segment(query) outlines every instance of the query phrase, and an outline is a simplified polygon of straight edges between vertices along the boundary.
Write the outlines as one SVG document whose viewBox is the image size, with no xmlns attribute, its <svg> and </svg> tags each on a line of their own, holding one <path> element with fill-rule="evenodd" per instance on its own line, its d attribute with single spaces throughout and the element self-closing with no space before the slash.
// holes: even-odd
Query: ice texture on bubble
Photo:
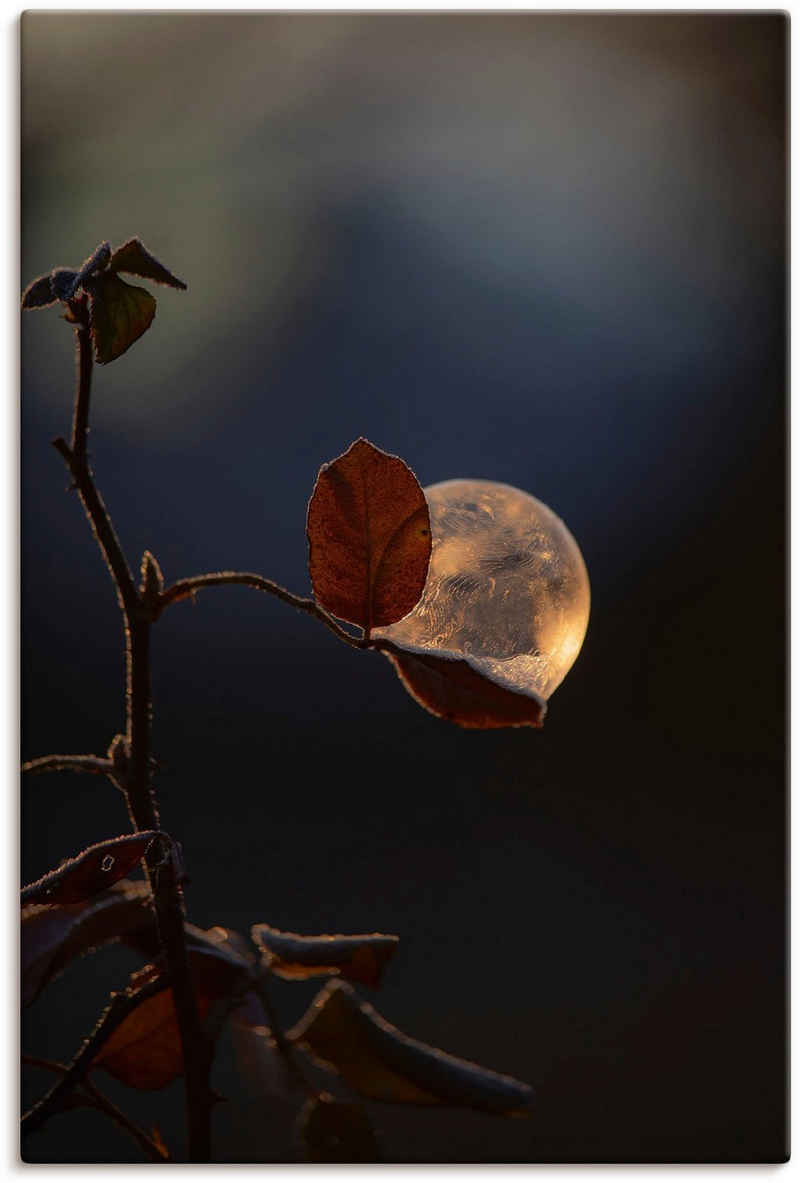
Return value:
<svg viewBox="0 0 800 1183">
<path fill-rule="evenodd" d="M 413 611 L 396 624 L 373 632 L 408 648 L 468 655 L 472 664 L 494 680 L 547 699 L 563 679 L 579 652 L 588 624 L 590 600 L 589 580 L 579 548 L 563 522 L 544 504 L 521 490 L 492 481 L 455 479 L 425 488 L 432 526 L 432 556 L 423 596 Z"/>
</svg>

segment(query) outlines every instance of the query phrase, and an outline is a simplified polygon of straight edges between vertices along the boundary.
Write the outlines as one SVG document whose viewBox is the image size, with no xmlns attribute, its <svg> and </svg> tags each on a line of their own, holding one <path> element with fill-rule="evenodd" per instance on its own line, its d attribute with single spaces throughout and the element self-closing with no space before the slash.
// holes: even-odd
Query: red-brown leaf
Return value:
<svg viewBox="0 0 800 1183">
<path fill-rule="evenodd" d="M 432 714 L 456 723 L 465 728 L 485 729 L 515 726 L 542 727 L 546 712 L 546 702 L 532 691 L 525 693 L 482 672 L 477 659 L 417 649 L 406 649 L 395 642 L 390 644 L 378 642 L 379 647 L 393 664 L 401 680 L 411 695 Z"/>
<path fill-rule="evenodd" d="M 431 552 L 431 535 L 427 501 L 415 476 L 402 460 L 382 451 L 364 439 L 357 439 L 341 457 L 321 467 L 308 509 L 309 570 L 316 599 L 329 613 L 367 629 L 393 623 L 405 616 L 418 603 L 425 584 Z"/>
<path fill-rule="evenodd" d="M 36 881 L 22 889 L 21 900 L 24 905 L 39 903 L 68 905 L 80 902 L 100 893 L 125 876 L 142 858 L 156 835 L 156 831 L 140 831 L 93 845 Z"/>
<path fill-rule="evenodd" d="M 295 979 L 324 975 L 339 975 L 371 987 L 377 986 L 384 968 L 399 944 L 399 937 L 379 933 L 347 936 L 337 935 L 304 936 L 275 929 L 265 924 L 253 926 L 251 932 L 254 942 L 264 952 L 266 961 L 271 971 L 284 978 Z"/>
<path fill-rule="evenodd" d="M 182 1074 L 184 1069 L 179 1028 L 171 989 L 165 985 L 165 989 L 145 1000 L 116 1028 L 93 1061 L 93 1066 L 101 1067 L 123 1083 L 141 1090 L 160 1089 Z M 222 951 L 191 949 L 189 953 L 190 969 L 195 992 L 198 1015 L 210 1038 L 215 1039 L 227 1013 L 227 1007 L 214 1005 L 227 999 L 238 990 L 245 973 L 241 965 Z M 153 966 L 139 974 L 136 981 L 143 982 L 148 974 L 156 972 Z"/>
</svg>

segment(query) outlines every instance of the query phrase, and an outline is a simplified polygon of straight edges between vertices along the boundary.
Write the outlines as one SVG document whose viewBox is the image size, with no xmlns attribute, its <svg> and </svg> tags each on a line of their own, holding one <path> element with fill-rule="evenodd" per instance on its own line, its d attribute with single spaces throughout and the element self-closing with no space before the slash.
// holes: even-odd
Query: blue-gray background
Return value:
<svg viewBox="0 0 800 1183">
<path fill-rule="evenodd" d="M 96 372 L 91 443 L 97 478 L 132 562 L 151 547 L 169 579 L 223 567 L 259 571 L 306 592 L 305 507 L 318 467 L 362 434 L 407 460 L 424 484 L 459 475 L 493 478 L 531 491 L 563 516 L 581 545 L 593 584 L 593 615 L 583 653 L 552 703 L 544 732 L 463 733 L 413 704 L 382 658 L 350 652 L 308 618 L 245 589 L 216 590 L 168 612 L 154 636 L 155 739 L 165 826 L 185 843 L 192 919 L 246 930 L 256 920 L 301 932 L 386 930 L 403 938 L 377 1003 L 388 1019 L 417 1036 L 531 1082 L 539 1094 L 532 1121 L 506 1122 L 467 1113 L 373 1109 L 389 1161 L 780 1158 L 784 1151 L 784 947 L 785 19 L 778 15 L 32 15 L 23 17 L 23 283 L 56 264 L 77 265 L 100 240 L 138 236 L 189 284 L 185 294 L 159 289 L 155 326 L 121 361 Z M 24 755 L 103 749 L 122 723 L 122 637 L 112 589 L 50 439 L 70 428 L 72 336 L 52 309 L 23 320 Z M 24 879 L 127 825 L 122 801 L 98 779 L 58 776 L 24 783 Z M 134 958 L 106 952 L 70 970 L 26 1016 L 26 1050 L 66 1060 Z M 215 1119 L 218 1158 L 249 1161 L 291 1155 L 285 1117 L 239 1087 L 224 1044 L 216 1084 L 232 1098 Z M 88 1110 L 55 1120 L 25 1151 L 32 1160 L 130 1160 L 134 1146 Z M 180 1088 L 130 1097 L 111 1091 L 180 1151 Z M 302 985 L 280 993 L 288 1022 L 312 993 Z"/>
</svg>

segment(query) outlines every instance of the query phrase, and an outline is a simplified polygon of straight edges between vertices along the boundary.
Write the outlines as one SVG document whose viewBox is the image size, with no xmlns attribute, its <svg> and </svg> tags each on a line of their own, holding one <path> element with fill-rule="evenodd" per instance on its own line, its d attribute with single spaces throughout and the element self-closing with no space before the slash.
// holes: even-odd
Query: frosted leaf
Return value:
<svg viewBox="0 0 800 1183">
<path fill-rule="evenodd" d="M 548 699 L 574 663 L 586 633 L 591 602 L 588 576 L 579 548 L 564 524 L 547 506 L 521 490 L 492 481 L 457 479 L 434 484 L 424 490 L 429 507 L 433 542 L 429 571 L 422 597 L 414 609 L 400 621 L 372 633 L 409 648 L 468 657 L 473 668 L 510 687 Z"/>
</svg>

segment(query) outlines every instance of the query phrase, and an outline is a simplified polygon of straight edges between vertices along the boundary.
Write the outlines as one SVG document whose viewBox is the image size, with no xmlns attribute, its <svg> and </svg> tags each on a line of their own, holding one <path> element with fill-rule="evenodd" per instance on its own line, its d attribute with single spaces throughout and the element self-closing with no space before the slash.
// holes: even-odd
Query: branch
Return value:
<svg viewBox="0 0 800 1183">
<path fill-rule="evenodd" d="M 256 982 L 254 987 L 268 1019 L 271 1033 L 278 1051 L 284 1060 L 288 1073 L 306 1094 L 313 1099 L 320 1099 L 319 1091 L 306 1076 L 301 1066 L 296 1059 L 293 1046 L 287 1039 L 282 1029 L 272 1000 L 267 981 L 268 969 Z"/>
<path fill-rule="evenodd" d="M 36 1132 L 60 1107 L 62 1102 L 75 1088 L 83 1083 L 95 1057 L 112 1034 L 121 1024 L 140 1004 L 164 989 L 165 985 L 165 975 L 160 975 L 138 988 L 129 988 L 125 991 L 113 994 L 109 1005 L 100 1018 L 94 1030 L 87 1038 L 59 1081 L 22 1118 L 21 1127 L 23 1134 Z"/>
<path fill-rule="evenodd" d="M 152 1161 L 170 1161 L 168 1152 L 135 1123 L 118 1107 L 98 1089 L 92 1081 L 85 1079 L 80 1086 L 85 1093 L 85 1103 L 94 1107 L 108 1116 L 118 1125 L 132 1136 Z M 69 1072 L 69 1067 L 56 1061 L 23 1054 L 22 1063 L 41 1068 L 65 1075 Z"/>
<path fill-rule="evenodd" d="M 113 771 L 113 766 L 110 759 L 93 755 L 69 755 L 53 754 L 31 760 L 22 765 L 21 772 L 36 774 L 48 772 L 66 771 L 81 772 L 92 774 L 110 775 Z"/>
<path fill-rule="evenodd" d="M 341 640 L 352 647 L 359 649 L 369 648 L 369 642 L 348 632 L 331 616 L 311 598 L 297 596 L 270 579 L 250 572 L 225 571 L 195 576 L 181 580 L 165 590 L 159 598 L 159 609 L 194 595 L 198 591 L 208 587 L 236 584 L 247 586 L 273 595 L 288 604 L 317 618 Z"/>
<path fill-rule="evenodd" d="M 87 454 L 92 355 L 87 299 L 83 296 L 69 305 L 76 328 L 78 360 L 72 445 L 59 438 L 53 444 L 66 461 L 90 523 L 113 579 L 124 618 L 126 649 L 126 728 L 127 768 L 123 788 L 134 827 L 138 830 L 161 830 L 160 818 L 151 783 L 151 694 L 149 648 L 152 612 L 138 591 L 120 543 L 94 481 Z M 209 1080 L 213 1048 L 200 1024 L 185 944 L 183 896 L 172 853 L 160 851 L 160 842 L 152 843 L 146 854 L 146 870 L 152 889 L 160 942 L 171 983 L 183 1054 L 190 1161 L 211 1161 L 210 1117 L 213 1100 Z"/>
</svg>

